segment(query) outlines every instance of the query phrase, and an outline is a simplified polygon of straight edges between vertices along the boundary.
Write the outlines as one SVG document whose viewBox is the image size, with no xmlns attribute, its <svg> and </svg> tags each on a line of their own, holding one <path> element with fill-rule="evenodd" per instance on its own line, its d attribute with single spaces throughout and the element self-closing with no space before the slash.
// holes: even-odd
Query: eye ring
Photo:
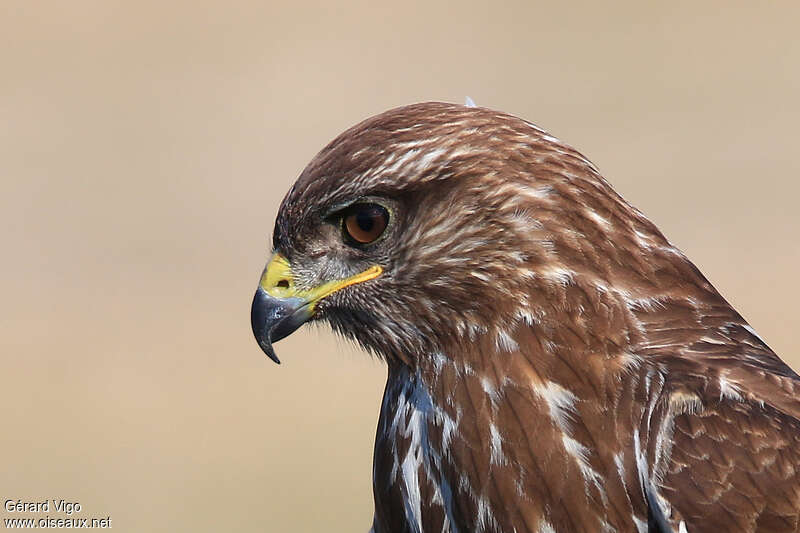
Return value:
<svg viewBox="0 0 800 533">
<path fill-rule="evenodd" d="M 388 210 L 380 204 L 368 202 L 361 202 L 348 207 L 342 215 L 341 221 L 343 236 L 347 243 L 354 246 L 361 246 L 373 243 L 381 237 L 388 226 L 390 217 Z"/>
</svg>

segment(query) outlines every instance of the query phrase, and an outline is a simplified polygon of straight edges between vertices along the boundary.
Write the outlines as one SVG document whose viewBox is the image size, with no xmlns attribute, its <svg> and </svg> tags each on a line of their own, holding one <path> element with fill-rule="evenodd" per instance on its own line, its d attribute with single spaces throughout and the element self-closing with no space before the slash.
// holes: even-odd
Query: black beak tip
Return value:
<svg viewBox="0 0 800 533">
<path fill-rule="evenodd" d="M 274 351 L 272 344 L 286 337 L 296 330 L 313 316 L 313 310 L 306 300 L 296 297 L 277 298 L 270 295 L 259 286 L 254 296 L 251 311 L 251 326 L 255 337 L 259 345 L 266 355 L 276 363 L 280 363 Z"/>
<path fill-rule="evenodd" d="M 272 346 L 270 327 L 268 323 L 268 319 L 270 315 L 270 307 L 267 302 L 268 297 L 265 291 L 259 288 L 256 292 L 251 307 L 251 325 L 253 333 L 259 345 L 266 355 L 277 364 L 280 364 L 280 360 L 276 355 Z"/>
<path fill-rule="evenodd" d="M 267 356 L 273 361 L 277 364 L 281 364 L 281 362 L 275 353 L 272 347 L 271 342 L 265 342 L 259 341 L 259 345 Z"/>
</svg>

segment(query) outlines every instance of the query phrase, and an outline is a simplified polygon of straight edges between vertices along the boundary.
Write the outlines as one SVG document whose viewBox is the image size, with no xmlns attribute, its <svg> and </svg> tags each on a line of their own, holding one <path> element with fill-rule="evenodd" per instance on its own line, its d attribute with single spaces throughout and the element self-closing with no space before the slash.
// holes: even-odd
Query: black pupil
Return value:
<svg viewBox="0 0 800 533">
<path fill-rule="evenodd" d="M 361 230 L 367 233 L 371 232 L 375 225 L 376 219 L 380 217 L 380 214 L 376 208 L 368 208 L 359 211 L 356 215 L 356 223 Z"/>
</svg>

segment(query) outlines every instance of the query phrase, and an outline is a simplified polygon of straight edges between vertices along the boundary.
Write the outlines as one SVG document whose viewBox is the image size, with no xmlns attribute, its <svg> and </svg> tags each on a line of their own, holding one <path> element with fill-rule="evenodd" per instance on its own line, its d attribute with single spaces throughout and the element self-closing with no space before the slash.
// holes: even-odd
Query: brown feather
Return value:
<svg viewBox="0 0 800 533">
<path fill-rule="evenodd" d="M 318 318 L 388 361 L 389 373 L 376 437 L 374 471 L 375 532 L 427 531 L 506 531 L 511 532 L 646 531 L 660 520 L 675 531 L 797 531 L 800 514 L 800 379 L 757 336 L 692 263 L 641 213 L 619 197 L 586 157 L 524 120 L 486 109 L 429 102 L 397 109 L 362 122 L 334 140 L 309 164 L 283 202 L 276 225 L 273 245 L 291 261 L 298 286 L 314 286 L 335 275 L 349 275 L 377 262 L 386 275 L 336 293 L 320 302 Z M 383 243 L 365 251 L 348 249 L 325 224 L 332 209 L 363 198 L 381 198 L 394 205 L 395 221 Z"/>
</svg>

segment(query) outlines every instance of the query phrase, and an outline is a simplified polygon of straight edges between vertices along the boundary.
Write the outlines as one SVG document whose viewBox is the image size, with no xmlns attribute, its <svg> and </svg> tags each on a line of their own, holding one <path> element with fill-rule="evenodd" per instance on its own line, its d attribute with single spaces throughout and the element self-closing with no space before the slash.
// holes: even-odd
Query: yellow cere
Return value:
<svg viewBox="0 0 800 533">
<path fill-rule="evenodd" d="M 382 266 L 374 265 L 362 272 L 344 279 L 329 281 L 309 290 L 300 290 L 295 287 L 290 265 L 287 259 L 280 254 L 275 254 L 268 264 L 261 278 L 260 287 L 274 298 L 300 298 L 312 304 L 312 311 L 314 304 L 325 297 L 346 287 L 376 278 L 383 272 Z"/>
</svg>

